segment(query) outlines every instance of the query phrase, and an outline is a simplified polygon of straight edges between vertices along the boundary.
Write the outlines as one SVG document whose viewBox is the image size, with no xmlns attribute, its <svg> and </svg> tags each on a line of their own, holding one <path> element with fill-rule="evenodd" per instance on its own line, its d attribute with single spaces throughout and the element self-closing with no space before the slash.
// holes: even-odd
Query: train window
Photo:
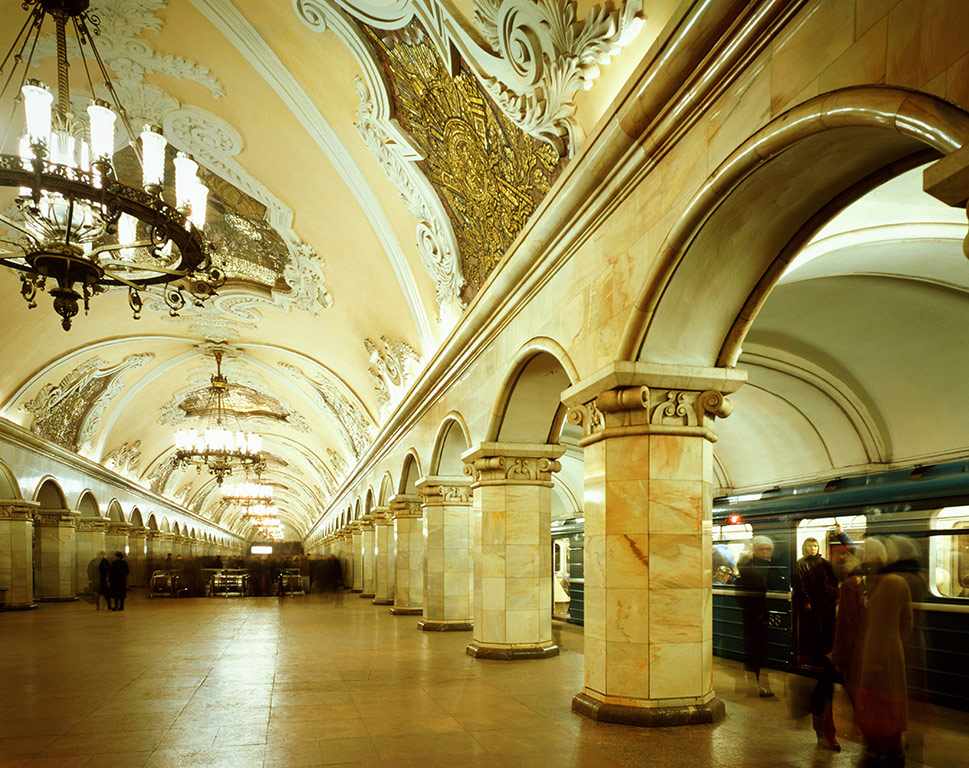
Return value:
<svg viewBox="0 0 969 768">
<path fill-rule="evenodd" d="M 750 524 L 743 523 L 730 525 L 712 525 L 713 546 L 713 581 L 715 585 L 733 584 L 739 575 L 737 564 L 743 551 L 749 546 L 753 536 L 753 529 Z"/>
<path fill-rule="evenodd" d="M 945 531 L 946 534 L 932 536 L 930 540 L 929 556 L 930 560 L 930 590 L 937 596 L 969 599 L 969 506 L 943 508 L 932 518 L 932 527 L 934 531 Z"/>
<path fill-rule="evenodd" d="M 859 543 L 864 540 L 867 526 L 865 515 L 850 515 L 824 518 L 803 519 L 799 522 L 797 530 L 797 547 L 796 551 L 798 559 L 803 553 L 803 545 L 808 538 L 815 538 L 819 545 L 819 553 L 826 559 L 830 559 L 830 542 L 838 524 L 852 542 Z"/>
</svg>

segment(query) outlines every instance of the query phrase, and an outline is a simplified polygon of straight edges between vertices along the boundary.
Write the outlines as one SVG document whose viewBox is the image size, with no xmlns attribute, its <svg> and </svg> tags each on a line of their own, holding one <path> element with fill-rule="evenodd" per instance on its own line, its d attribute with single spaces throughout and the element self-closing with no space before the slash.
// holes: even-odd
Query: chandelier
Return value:
<svg viewBox="0 0 969 768">
<path fill-rule="evenodd" d="M 274 506 L 270 504 L 254 504 L 248 507 L 243 514 L 244 519 L 248 520 L 258 532 L 268 540 L 275 541 L 283 540 L 283 528 Z"/>
<path fill-rule="evenodd" d="M 11 215 L 0 213 L 0 221 L 8 230 L 0 239 L 17 250 L 0 249 L 0 263 L 21 272 L 21 293 L 30 308 L 35 308 L 37 292 L 49 292 L 63 328 L 68 331 L 81 303 L 87 313 L 90 298 L 112 287 L 127 288 L 129 304 L 136 319 L 141 315 L 143 290 L 158 286 L 173 317 L 189 301 L 198 306 L 225 280 L 220 269 L 213 267 L 203 234 L 208 190 L 197 178 L 198 164 L 180 152 L 174 161 L 175 193 L 173 202 L 163 199 L 167 143 L 158 128 L 146 126 L 140 137 L 140 148 L 92 38 L 100 33 L 100 19 L 88 12 L 89 0 L 21 0 L 28 17 L 0 65 L 0 73 L 11 66 L 0 95 L 5 95 L 20 66 L 25 64 L 19 80 L 26 124 L 17 155 L 0 154 L 0 187 L 18 188 Z M 56 100 L 47 86 L 26 76 L 47 17 L 55 23 L 57 85 Z M 91 96 L 85 121 L 72 110 L 67 47 L 68 27 L 74 31 Z M 142 189 L 118 182 L 113 162 L 117 116 L 143 169 Z M 96 97 L 88 62 L 94 62 L 102 80 L 101 91 L 111 102 Z"/>
<path fill-rule="evenodd" d="M 273 497 L 273 486 L 263 483 L 257 479 L 257 481 L 245 481 L 222 486 L 221 493 L 223 501 L 238 504 L 244 507 L 250 507 L 254 505 L 270 503 Z"/>
<path fill-rule="evenodd" d="M 221 363 L 224 352 L 219 348 L 212 352 L 216 360 L 217 372 L 212 377 L 204 412 L 210 421 L 203 431 L 192 429 L 178 429 L 175 434 L 175 454 L 172 461 L 175 468 L 193 466 L 200 472 L 204 466 L 215 477 L 219 486 L 237 468 L 250 468 L 260 473 L 266 465 L 260 455 L 263 440 L 259 434 L 240 430 L 236 413 L 225 406 L 229 387 L 226 377 L 221 374 Z M 229 423 L 230 419 L 235 422 L 234 429 Z"/>
</svg>

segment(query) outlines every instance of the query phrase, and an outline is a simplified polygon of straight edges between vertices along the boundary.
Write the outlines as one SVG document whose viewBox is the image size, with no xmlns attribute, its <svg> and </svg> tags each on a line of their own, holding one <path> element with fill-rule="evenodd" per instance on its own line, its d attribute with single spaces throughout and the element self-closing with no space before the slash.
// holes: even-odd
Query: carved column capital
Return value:
<svg viewBox="0 0 969 768">
<path fill-rule="evenodd" d="M 470 480 L 455 476 L 429 476 L 417 481 L 416 487 L 423 506 L 462 505 L 471 505 L 471 485 Z"/>
<path fill-rule="evenodd" d="M 133 527 L 129 532 L 129 538 L 135 538 L 144 539 L 148 538 L 150 532 L 145 528 L 141 528 Z"/>
<path fill-rule="evenodd" d="M 362 516 L 358 521 L 359 525 L 361 531 L 374 531 L 374 517 L 369 513 Z"/>
<path fill-rule="evenodd" d="M 392 525 L 392 519 L 389 506 L 385 507 L 375 507 L 372 511 L 375 526 Z"/>
<path fill-rule="evenodd" d="M 419 495 L 415 494 L 398 494 L 391 497 L 389 501 L 389 508 L 392 519 L 407 518 L 418 518 L 422 517 L 421 504 L 421 499 Z"/>
<path fill-rule="evenodd" d="M 640 434 L 664 434 L 702 437 L 712 442 L 718 440 L 713 428 L 715 418 L 725 418 L 733 409 L 726 395 L 737 390 L 746 380 L 745 372 L 734 369 L 675 366 L 641 363 L 615 363 L 587 380 L 571 387 L 563 395 L 563 400 L 569 407 L 568 422 L 582 427 L 584 433 L 579 443 L 585 446 L 609 437 Z"/>
<path fill-rule="evenodd" d="M 155 530 L 147 530 L 145 536 L 148 541 L 164 541 L 164 535 L 162 532 Z"/>
<path fill-rule="evenodd" d="M 68 509 L 38 509 L 34 514 L 34 525 L 40 527 L 49 527 L 58 526 L 75 528 L 80 515 L 76 512 Z"/>
<path fill-rule="evenodd" d="M 484 485 L 552 485 L 551 479 L 552 473 L 559 471 L 562 465 L 556 460 L 565 453 L 565 447 L 557 445 L 514 443 L 482 443 L 463 454 L 462 459 L 465 463 L 465 473 L 472 478 L 472 488 Z"/>
<path fill-rule="evenodd" d="M 132 530 L 132 526 L 127 523 L 121 523 L 113 522 L 108 524 L 108 529 L 109 533 L 119 535 L 127 535 Z"/>
<path fill-rule="evenodd" d="M 16 499 L 10 500 L 0 500 L 0 520 L 21 521 L 29 521 L 33 519 L 34 514 L 39 506 L 38 502 L 34 502 Z"/>
<path fill-rule="evenodd" d="M 79 532 L 104 532 L 108 529 L 109 521 L 105 518 L 97 517 L 95 518 L 80 518 L 77 520 L 76 527 Z"/>
</svg>

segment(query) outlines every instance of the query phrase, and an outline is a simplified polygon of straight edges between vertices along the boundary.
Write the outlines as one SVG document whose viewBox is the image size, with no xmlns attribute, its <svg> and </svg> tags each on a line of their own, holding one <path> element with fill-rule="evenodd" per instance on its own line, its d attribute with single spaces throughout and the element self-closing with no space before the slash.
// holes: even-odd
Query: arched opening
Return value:
<svg viewBox="0 0 969 768">
<path fill-rule="evenodd" d="M 378 506 L 382 507 L 386 507 L 389 502 L 390 498 L 393 494 L 393 481 L 389 472 L 382 477 L 378 501 Z"/>
<path fill-rule="evenodd" d="M 63 491 L 55 480 L 51 478 L 47 478 L 42 481 L 35 492 L 34 496 L 34 500 L 38 502 L 40 510 L 65 510 L 67 507 L 66 499 Z"/>
<path fill-rule="evenodd" d="M 470 437 L 466 426 L 462 417 L 457 414 L 450 414 L 445 420 L 440 429 L 435 444 L 430 470 L 430 475 L 463 476 L 464 466 L 461 456 L 470 446 Z"/>
<path fill-rule="evenodd" d="M 112 500 L 108 507 L 107 516 L 110 522 L 115 523 L 122 523 L 126 521 L 120 504 L 117 500 Z"/>
<path fill-rule="evenodd" d="M 138 507 L 134 507 L 131 514 L 130 519 L 130 523 L 137 528 L 143 528 L 145 527 L 142 514 Z"/>
<path fill-rule="evenodd" d="M 5 499 L 22 499 L 22 495 L 16 477 L 10 469 L 4 462 L 0 461 L 0 498 Z"/>
<path fill-rule="evenodd" d="M 85 491 L 82 495 L 78 503 L 77 510 L 80 514 L 82 518 L 96 518 L 100 517 L 100 512 L 98 504 L 93 494 L 89 491 Z"/>
<path fill-rule="evenodd" d="M 417 494 L 416 484 L 421 476 L 421 470 L 419 457 L 416 452 L 412 450 L 407 453 L 404 460 L 400 482 L 398 486 L 398 493 L 412 495 Z"/>
</svg>

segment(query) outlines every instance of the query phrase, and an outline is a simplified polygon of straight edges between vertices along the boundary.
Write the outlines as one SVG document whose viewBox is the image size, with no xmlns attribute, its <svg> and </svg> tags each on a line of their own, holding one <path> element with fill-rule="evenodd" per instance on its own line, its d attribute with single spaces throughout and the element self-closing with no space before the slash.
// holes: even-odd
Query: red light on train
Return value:
<svg viewBox="0 0 969 768">
<path fill-rule="evenodd" d="M 741 521 L 741 516 L 738 514 L 732 514 L 728 516 L 728 521 L 730 525 L 738 525 Z"/>
</svg>

